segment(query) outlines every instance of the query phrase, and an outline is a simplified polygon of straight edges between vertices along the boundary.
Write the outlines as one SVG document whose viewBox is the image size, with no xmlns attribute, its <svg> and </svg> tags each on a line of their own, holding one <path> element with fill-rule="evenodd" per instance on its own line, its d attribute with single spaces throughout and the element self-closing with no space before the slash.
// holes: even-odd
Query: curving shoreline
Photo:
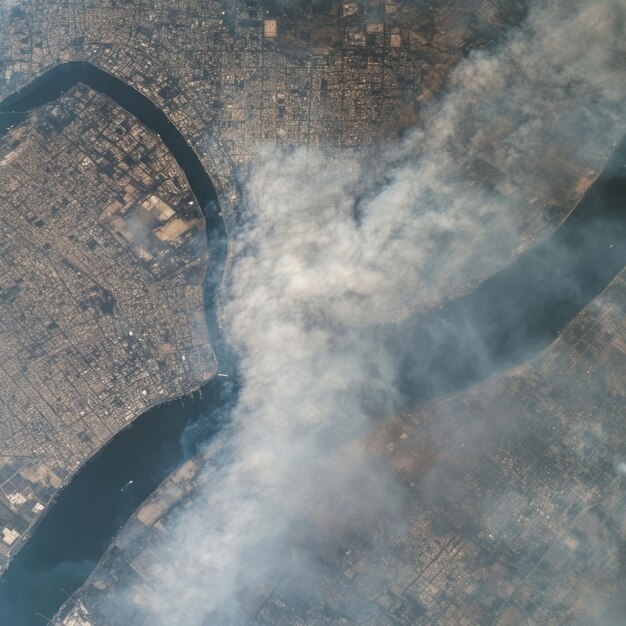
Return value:
<svg viewBox="0 0 626 626">
<path fill-rule="evenodd" d="M 399 324 L 376 329 L 390 342 L 404 344 L 398 370 L 406 369 L 400 380 L 407 387 L 407 403 L 414 403 L 466 387 L 525 358 L 549 344 L 563 327 L 596 295 L 601 292 L 626 262 L 626 251 L 622 245 L 601 250 L 593 244 L 619 238 L 624 234 L 623 210 L 594 211 L 594 207 L 603 197 L 602 184 L 610 187 L 615 163 L 626 164 L 626 146 L 625 142 L 607 165 L 608 177 L 601 176 L 560 228 L 546 240 L 539 243 L 468 295 L 451 302 L 440 310 L 417 314 Z M 231 376 L 228 385 L 233 387 L 220 396 L 222 383 L 215 378 L 202 388 L 202 394 L 216 394 L 213 409 L 224 410 L 235 394 L 238 383 L 234 360 L 222 338 L 216 305 L 221 282 L 213 277 L 222 275 L 227 262 L 228 245 L 225 226 L 213 186 L 197 155 L 174 125 L 154 103 L 131 86 L 88 63 L 72 62 L 54 67 L 0 104 L 1 120 L 55 100 L 59 95 L 79 82 L 111 98 L 160 136 L 186 175 L 191 188 L 203 211 L 210 245 L 212 267 L 219 271 L 205 280 L 205 311 L 208 330 L 220 363 Z M 72 499 L 91 494 L 92 499 L 98 497 L 95 477 L 120 460 L 114 444 L 121 446 L 127 455 L 138 457 L 136 450 L 147 434 L 157 429 L 154 413 L 177 409 L 178 404 L 174 401 L 144 413 L 88 461 L 57 498 L 57 506 L 52 508 L 7 572 L 5 583 L 15 570 L 19 577 L 21 564 L 28 565 L 28 556 L 39 551 L 44 558 L 54 543 L 59 541 L 57 532 L 71 514 Z M 478 319 L 486 319 L 480 344 L 468 345 L 459 338 L 459 330 Z M 193 423 L 200 413 L 210 411 L 211 403 L 199 397 L 185 408 L 185 423 Z M 575 255 L 584 248 L 590 256 L 579 255 L 580 264 L 573 268 L 559 267 L 556 261 L 571 258 L 551 255 L 550 251 L 567 249 Z M 450 386 L 436 389 L 426 389 L 434 369 Z M 477 349 L 490 351 L 485 368 L 476 366 Z M 73 547 L 63 544 L 56 565 L 66 560 Z M 589 283 L 586 289 L 569 290 L 570 280 Z M 425 358 L 421 352 L 428 341 L 432 347 L 434 361 Z M 95 551 L 102 555 L 111 536 L 110 532 L 100 538 L 104 544 Z M 169 431 L 162 433 L 160 444 L 176 435 Z M 509 318 L 510 311 L 523 304 L 523 311 L 516 311 L 517 319 Z M 602 233 L 589 232 L 598 219 Z M 76 528 L 83 528 L 87 522 L 78 518 Z M 421 349 L 419 357 L 410 356 L 417 346 Z M 26 570 L 20 580 L 26 585 L 29 576 Z M 526 327 L 522 334 L 517 327 L 522 321 Z M 537 316 L 532 310 L 540 305 L 542 309 Z M 616 223 L 622 230 L 612 228 Z M 522 299 L 510 301 L 513 296 Z"/>
<path fill-rule="evenodd" d="M 28 111 L 53 102 L 76 85 L 83 84 L 110 98 L 159 136 L 184 173 L 192 192 L 203 212 L 210 255 L 210 267 L 205 268 L 203 294 L 207 330 L 220 364 L 230 375 L 228 382 L 215 377 L 181 397 L 167 399 L 143 412 L 76 469 L 72 479 L 60 486 L 44 514 L 22 539 L 23 546 L 0 578 L 0 622 L 28 623 L 31 616 L 12 614 L 11 609 L 25 603 L 46 613 L 61 603 L 67 589 L 80 584 L 89 571 L 82 567 L 78 580 L 73 563 L 92 561 L 93 566 L 119 526 L 153 490 L 176 464 L 193 453 L 181 440 L 187 427 L 200 422 L 207 404 L 213 405 L 213 410 L 220 410 L 233 394 L 236 381 L 220 331 L 215 304 L 221 281 L 214 278 L 214 270 L 221 279 L 226 262 L 227 246 L 225 225 L 222 219 L 217 193 L 198 157 L 169 119 L 147 98 L 121 81 L 89 64 L 71 63 L 54 68 L 0 103 L 0 136 L 27 117 Z M 59 566 L 70 565 L 49 583 L 50 590 L 41 590 L 41 573 L 57 567 L 50 562 L 56 558 Z M 129 476 L 135 478 L 132 493 L 119 498 L 119 483 Z M 88 543 L 77 537 L 85 526 L 93 528 L 94 536 Z M 203 436 L 210 436 L 217 419 L 202 426 Z M 92 486 L 101 494 L 83 506 L 85 500 L 90 498 Z M 120 510 L 102 511 L 102 503 L 117 506 Z M 66 551 L 53 558 L 55 542 Z M 34 598 L 34 593 L 48 598 Z M 225 384 L 229 391 L 224 398 Z M 32 616 L 35 624 L 40 618 Z"/>
<path fill-rule="evenodd" d="M 150 99 L 128 84 L 90 63 L 81 61 L 71 61 L 56 66 L 48 70 L 21 89 L 0 102 L 0 114 L 22 114 L 56 100 L 61 94 L 80 83 L 110 98 L 132 115 L 139 119 L 143 125 L 159 136 L 184 172 L 190 187 L 203 212 L 210 246 L 212 269 L 216 267 L 218 276 L 222 276 L 226 261 L 227 249 L 227 234 L 216 191 L 198 156 L 179 130 L 169 119 Z M 216 341 L 221 334 L 215 308 L 211 306 L 206 312 L 207 326 L 210 337 Z M 205 284 L 206 301 L 215 302 L 221 281 L 209 281 Z M 3 130 L 0 124 L 0 137 Z"/>
<path fill-rule="evenodd" d="M 438 310 L 419 313 L 402 321 L 386 338 L 400 358 L 399 375 L 408 406 L 462 390 L 498 372 L 515 367 L 548 347 L 575 316 L 605 289 L 626 265 L 626 137 L 613 152 L 601 172 L 565 221 L 550 236 L 536 244 L 501 270 L 484 281 L 470 293 L 450 302 Z M 431 380 L 431 369 L 446 373 L 445 381 L 437 389 L 429 389 L 419 382 Z M 405 347 L 402 338 L 411 336 L 410 346 L 420 345 L 420 359 L 415 359 L 411 349 Z"/>
</svg>

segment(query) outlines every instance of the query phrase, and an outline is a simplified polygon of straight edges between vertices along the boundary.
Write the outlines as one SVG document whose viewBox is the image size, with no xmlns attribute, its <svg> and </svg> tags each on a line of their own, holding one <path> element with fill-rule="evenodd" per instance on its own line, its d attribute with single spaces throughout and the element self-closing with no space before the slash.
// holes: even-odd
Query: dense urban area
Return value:
<svg viewBox="0 0 626 626">
<path fill-rule="evenodd" d="M 429 0 L 361 0 L 357 2 L 314 2 L 283 9 L 284 3 L 213 1 L 171 3 L 166 1 L 149 5 L 110 1 L 91 4 L 73 0 L 66 2 L 38 0 L 13 6 L 0 26 L 0 75 L 0 95 L 10 93 L 53 65 L 71 60 L 86 60 L 127 82 L 156 103 L 178 127 L 200 157 L 218 193 L 225 216 L 232 223 L 250 161 L 267 144 L 331 148 L 338 167 L 351 167 L 375 158 L 386 141 L 428 118 L 428 105 L 441 92 L 454 66 L 472 51 L 488 47 L 506 36 L 507 30 L 524 18 L 525 0 L 450 0 L 434 3 Z M 445 284 L 416 291 L 411 307 L 433 306 L 467 291 L 552 230 L 569 213 L 611 153 L 609 145 L 601 154 L 585 154 L 584 164 L 573 151 L 550 155 L 544 166 L 548 188 L 528 188 L 528 180 L 507 180 L 507 189 L 523 207 L 523 219 L 513 240 L 486 238 L 480 257 L 446 278 Z M 467 176 L 490 186 L 502 175 L 496 151 L 490 159 L 486 149 L 480 158 L 466 162 Z M 497 146 L 509 129 L 507 123 L 486 125 L 479 111 L 469 105 L 466 128 L 484 128 L 489 146 Z M 454 148 L 459 163 L 465 159 L 462 142 Z"/>
<path fill-rule="evenodd" d="M 608 623 L 593 607 L 622 589 L 623 519 L 626 510 L 625 471 L 617 470 L 625 436 L 624 408 L 626 272 L 622 272 L 601 295 L 582 311 L 549 349 L 518 369 L 460 393 L 426 405 L 414 413 L 389 418 L 376 428 L 366 445 L 396 472 L 408 503 L 406 528 L 390 534 L 365 516 L 358 533 L 351 524 L 348 536 L 322 536 L 325 545 L 311 545 L 335 574 L 304 581 L 307 604 L 289 606 L 290 571 L 276 571 L 274 579 L 260 581 L 247 603 L 256 624 L 437 624 L 471 626 L 489 624 L 562 624 L 590 614 L 592 623 Z M 62 626 L 84 626 L 92 624 L 149 624 L 144 612 L 151 570 L 168 565 L 158 560 L 158 544 L 167 541 L 171 512 L 193 492 L 201 458 L 183 465 L 146 501 L 120 533 L 87 583 L 64 607 L 53 623 Z M 131 589 L 138 609 L 121 614 L 111 610 L 122 589 Z"/>
<path fill-rule="evenodd" d="M 80 86 L 54 104 L 39 110 L 0 140 L 1 257 L 4 270 L 0 283 L 1 338 L 0 469 L 0 571 L 4 569 L 53 499 L 55 493 L 93 453 L 150 406 L 193 392 L 217 370 L 203 316 L 203 283 L 209 260 L 203 217 L 182 172 L 159 138 L 105 97 Z"/>
<path fill-rule="evenodd" d="M 378 422 L 363 446 L 374 459 L 392 471 L 406 499 L 406 523 L 391 534 L 364 515 L 357 532 L 312 538 L 329 575 L 306 581 L 307 606 L 292 604 L 282 585 L 293 582 L 288 567 L 257 583 L 246 600 L 251 624 L 441 624 L 462 626 L 570 623 L 583 614 L 602 624 L 606 600 L 626 591 L 623 575 L 626 460 L 620 457 L 625 438 L 626 340 L 626 276 L 623 271 L 599 297 L 582 310 L 550 347 L 521 366 L 464 391 Z M 0 138 L 0 340 L 0 574 L 5 570 L 76 471 L 113 437 L 151 407 L 192 393 L 219 373 L 204 315 L 204 279 L 213 269 L 204 216 L 184 174 L 160 137 L 107 97 L 79 84 L 54 102 L 33 111 Z M 457 64 L 471 52 L 495 45 L 526 15 L 526 0 L 397 0 L 315 1 L 308 3 L 158 0 L 152 4 L 119 0 L 23 0 L 0 9 L 0 97 L 9 96 L 52 67 L 72 60 L 85 61 L 127 82 L 163 110 L 196 153 L 214 185 L 227 230 L 235 226 L 253 158 L 268 144 L 326 150 L 339 168 L 371 164 L 389 141 L 428 121 L 431 109 Z M 170 516 L 195 493 L 197 473 L 215 451 L 211 449 L 180 466 L 123 526 L 89 579 L 49 622 L 58 626 L 148 625 L 144 604 L 151 570 L 164 567 L 155 548 L 168 540 Z M 594 154 L 551 154 L 545 169 L 546 187 L 528 188 L 525 180 L 508 180 L 508 192 L 524 204 L 524 222 L 510 241 L 484 241 L 483 262 L 466 265 L 443 284 L 428 284 L 395 319 L 421 308 L 435 309 L 470 290 L 560 226 L 595 179 L 614 147 Z M 495 186 L 502 175 L 496 158 L 469 156 L 461 142 L 452 152 L 473 185 Z M 477 115 L 467 123 L 484 129 L 485 142 L 496 146 L 507 128 L 487 125 Z M 125 613 L 110 611 L 120 589 L 132 589 L 134 604 Z M 364 194 L 378 181 L 362 180 Z"/>
</svg>

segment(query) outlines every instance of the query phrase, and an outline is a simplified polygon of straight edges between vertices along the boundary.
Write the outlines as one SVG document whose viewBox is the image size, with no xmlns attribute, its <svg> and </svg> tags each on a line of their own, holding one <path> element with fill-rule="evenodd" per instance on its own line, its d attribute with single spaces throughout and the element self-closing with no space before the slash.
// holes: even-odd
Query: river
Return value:
<svg viewBox="0 0 626 626">
<path fill-rule="evenodd" d="M 212 260 L 204 291 L 207 326 L 223 371 L 228 371 L 231 377 L 213 379 L 192 398 L 172 402 L 146 412 L 83 466 L 33 533 L 32 538 L 11 563 L 0 584 L 0 625 L 33 626 L 44 624 L 72 592 L 84 582 L 118 529 L 175 466 L 190 455 L 219 428 L 237 394 L 239 383 L 234 359 L 220 333 L 214 304 L 226 255 L 226 234 L 213 186 L 198 157 L 173 124 L 150 100 L 124 82 L 84 62 L 73 62 L 57 66 L 0 103 L 0 135 L 25 117 L 26 111 L 54 100 L 79 81 L 106 95 L 158 133 L 184 171 L 206 217 Z M 405 408 L 436 396 L 457 391 L 524 360 L 547 346 L 567 323 L 599 293 L 626 264 L 626 142 L 622 143 L 586 197 L 557 231 L 472 292 L 437 311 L 416 314 L 400 324 L 374 329 L 398 356 L 398 378 L 405 395 Z M 130 478 L 135 482 L 126 493 L 119 492 Z"/>
<path fill-rule="evenodd" d="M 227 251 L 226 233 L 214 187 L 199 158 L 167 116 L 147 98 L 130 86 L 90 64 L 79 62 L 72 62 L 55 67 L 0 103 L 0 137 L 26 118 L 27 111 L 51 102 L 80 82 L 108 96 L 160 136 L 184 172 L 205 217 L 211 262 L 204 289 L 207 328 L 223 372 L 228 372 L 229 378 L 217 377 L 207 383 L 193 397 L 167 403 L 148 411 L 115 437 L 95 456 L 84 465 L 68 486 L 59 493 L 53 506 L 36 528 L 30 540 L 13 561 L 0 581 L 0 626 L 28 626 L 46 623 L 42 616 L 51 617 L 69 594 L 86 579 L 115 534 L 141 503 L 177 465 L 194 454 L 199 443 L 207 441 L 228 412 L 228 407 L 235 397 L 238 384 L 234 360 L 221 335 L 214 304 L 221 278 Z M 132 478 L 133 486 L 124 493 L 120 491 Z"/>
<path fill-rule="evenodd" d="M 467 295 L 451 302 L 441 309 L 412 316 L 387 333 L 388 348 L 396 354 L 399 384 L 405 395 L 405 409 L 431 398 L 458 391 L 482 380 L 493 374 L 523 362 L 548 346 L 568 323 L 592 300 L 601 293 L 626 264 L 626 137 L 613 153 L 600 175 L 565 221 L 553 234 L 530 249 Z"/>
</svg>

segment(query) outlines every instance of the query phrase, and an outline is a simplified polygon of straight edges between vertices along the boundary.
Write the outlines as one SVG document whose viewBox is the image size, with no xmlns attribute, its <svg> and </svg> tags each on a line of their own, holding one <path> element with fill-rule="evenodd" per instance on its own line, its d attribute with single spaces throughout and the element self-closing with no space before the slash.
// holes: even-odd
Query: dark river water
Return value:
<svg viewBox="0 0 626 626">
<path fill-rule="evenodd" d="M 27 544 L 18 554 L 0 581 L 0 626 L 26 626 L 44 624 L 56 611 L 69 594 L 84 582 L 115 534 L 141 503 L 177 465 L 197 452 L 197 446 L 207 441 L 228 413 L 228 407 L 235 397 L 238 385 L 234 360 L 227 345 L 223 340 L 216 316 L 214 302 L 221 278 L 227 250 L 226 232 L 215 190 L 197 156 L 174 125 L 151 101 L 130 86 L 89 64 L 72 62 L 56 67 L 0 103 L 0 137 L 26 118 L 25 112 L 53 101 L 80 81 L 109 96 L 160 136 L 185 173 L 191 188 L 204 213 L 211 256 L 204 292 L 207 327 L 222 370 L 229 378 L 216 377 L 191 398 L 170 402 L 148 411 L 118 435 L 83 467 L 67 487 L 63 489 Z M 124 492 L 119 491 L 132 479 L 133 486 Z"/>
<path fill-rule="evenodd" d="M 166 404 L 146 412 L 86 464 L 62 492 L 29 541 L 13 561 L 0 583 L 0 626 L 41 626 L 88 576 L 118 529 L 176 465 L 189 456 L 220 427 L 236 397 L 239 384 L 235 359 L 223 339 L 217 322 L 214 304 L 226 253 L 226 234 L 213 186 L 195 153 L 169 119 L 153 103 L 130 86 L 87 63 L 69 63 L 54 68 L 0 104 L 0 135 L 25 117 L 24 112 L 52 101 L 79 81 L 107 95 L 160 135 L 185 173 L 205 215 L 212 261 L 205 286 L 205 306 L 208 329 L 222 369 L 230 378 L 215 378 L 193 397 Z M 626 263 L 626 142 L 622 143 L 583 201 L 557 231 L 472 292 L 437 311 L 418 314 L 397 325 L 367 331 L 380 333 L 381 339 L 397 355 L 399 387 L 404 391 L 404 409 L 436 396 L 457 391 L 532 356 L 547 346 L 579 311 L 605 288 Z M 132 478 L 134 485 L 123 494 L 120 490 Z"/>
<path fill-rule="evenodd" d="M 397 358 L 399 384 L 405 395 L 405 408 L 441 395 L 455 392 L 478 382 L 494 373 L 523 362 L 549 345 L 580 310 L 599 294 L 626 265 L 626 137 L 613 153 L 601 174 L 568 218 L 553 234 L 530 249 L 467 295 L 438 310 L 416 315 L 386 331 L 387 341 Z"/>
</svg>

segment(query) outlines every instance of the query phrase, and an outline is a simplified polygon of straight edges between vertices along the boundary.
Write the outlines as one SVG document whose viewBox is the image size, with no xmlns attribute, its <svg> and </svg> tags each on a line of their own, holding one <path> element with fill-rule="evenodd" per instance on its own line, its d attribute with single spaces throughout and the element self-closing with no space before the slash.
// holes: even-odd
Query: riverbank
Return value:
<svg viewBox="0 0 626 626">
<path fill-rule="evenodd" d="M 14 626 L 42 623 L 35 611 L 49 616 L 87 577 L 121 525 L 176 464 L 192 453 L 195 443 L 207 440 L 227 415 L 239 387 L 235 361 L 223 339 L 215 305 L 227 256 L 226 230 L 214 189 L 199 159 L 173 124 L 151 101 L 125 83 L 86 63 L 60 65 L 0 104 L 0 110 L 29 109 L 55 100 L 64 90 L 80 82 L 112 98 L 160 136 L 183 169 L 204 213 L 211 249 L 211 272 L 205 283 L 205 305 L 207 324 L 221 367 L 230 377 L 214 379 L 191 401 L 169 403 L 145 413 L 88 462 L 66 488 L 0 583 L 0 606 L 9 613 L 0 617 Z M 543 349 L 574 316 L 608 284 L 626 262 L 624 227 L 626 143 L 622 145 L 578 207 L 557 231 L 469 294 L 436 311 L 417 314 L 401 323 L 364 331 L 380 333 L 398 359 L 397 376 L 408 406 L 464 388 Z M 134 488 L 123 495 L 119 490 L 132 478 Z"/>
<path fill-rule="evenodd" d="M 151 492 L 175 465 L 194 451 L 197 439 L 207 440 L 219 420 L 215 415 L 228 399 L 234 396 L 234 375 L 222 350 L 219 363 L 231 373 L 230 379 L 214 378 L 199 389 L 195 386 L 184 391 L 193 395 L 150 408 L 105 444 L 98 452 L 79 467 L 69 484 L 61 484 L 42 521 L 30 529 L 27 544 L 17 555 L 0 581 L 0 623 L 38 623 L 41 618 L 34 613 L 51 613 L 65 597 L 65 592 L 74 588 L 87 576 L 119 526 Z M 60 70 L 63 80 L 58 83 L 49 76 L 0 104 L 1 109 L 25 110 L 20 113 L 0 113 L 0 123 L 6 129 L 26 117 L 26 111 L 52 102 L 79 83 L 99 84 L 99 91 L 108 90 L 118 104 L 122 101 L 149 129 L 158 134 L 183 171 L 205 217 L 206 234 L 210 247 L 210 268 L 203 270 L 205 319 L 215 350 L 219 350 L 221 333 L 215 314 L 215 300 L 226 257 L 226 238 L 217 195 L 199 160 L 170 121 L 144 97 L 106 74 L 83 65 L 80 71 L 73 65 Z M 206 402 L 212 407 L 212 418 L 203 419 L 202 407 Z M 133 480 L 132 489 L 121 495 L 120 490 L 129 480 Z"/>
</svg>

